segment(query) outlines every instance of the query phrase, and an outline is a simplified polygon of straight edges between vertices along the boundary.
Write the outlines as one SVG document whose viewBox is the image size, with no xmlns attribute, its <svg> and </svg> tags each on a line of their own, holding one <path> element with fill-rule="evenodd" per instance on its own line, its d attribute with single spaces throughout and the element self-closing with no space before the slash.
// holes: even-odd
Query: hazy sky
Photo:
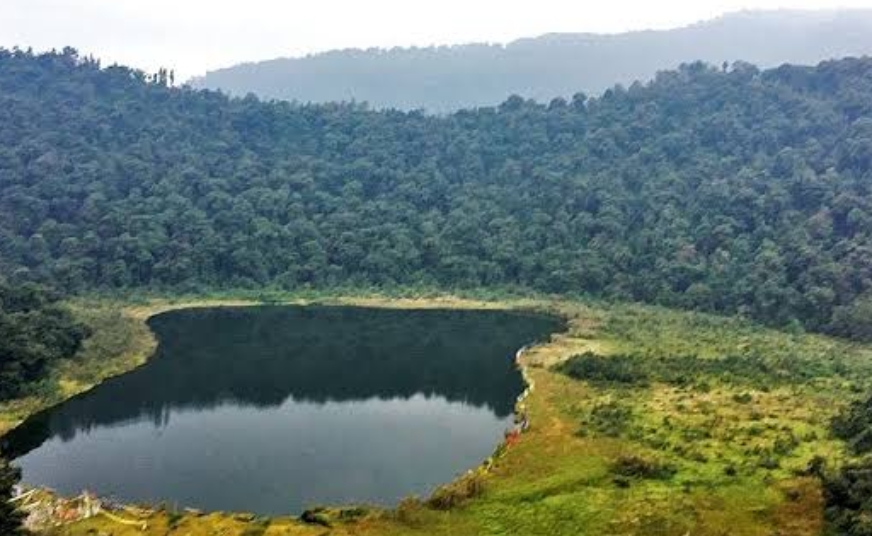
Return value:
<svg viewBox="0 0 872 536">
<path fill-rule="evenodd" d="M 558 31 L 615 32 L 637 29 L 681 26 L 730 11 L 746 9 L 872 7 L 871 0 L 426 0 L 0 0 L 0 46 L 31 46 L 38 50 L 70 45 L 110 62 L 118 62 L 148 70 L 163 66 L 175 68 L 182 78 L 239 62 L 307 54 L 335 48 L 444 44 L 468 42 L 504 42 L 520 37 Z"/>
</svg>

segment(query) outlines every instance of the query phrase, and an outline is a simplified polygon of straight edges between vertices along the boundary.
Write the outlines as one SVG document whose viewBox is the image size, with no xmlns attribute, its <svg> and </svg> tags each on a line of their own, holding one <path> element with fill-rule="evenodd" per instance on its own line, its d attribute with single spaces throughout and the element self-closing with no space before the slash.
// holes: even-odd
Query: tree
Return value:
<svg viewBox="0 0 872 536">
<path fill-rule="evenodd" d="M 17 483 L 20 477 L 20 471 L 12 467 L 4 460 L 0 459 L 0 534 L 11 536 L 22 535 L 27 534 L 22 527 L 23 515 L 21 511 L 17 510 L 14 504 L 8 501 L 12 498 L 13 488 Z"/>
<path fill-rule="evenodd" d="M 872 296 L 864 296 L 857 299 L 849 305 L 835 308 L 831 328 L 834 332 L 847 337 L 867 341 L 872 340 Z"/>
<path fill-rule="evenodd" d="M 41 287 L 33 284 L 9 285 L 0 280 L 0 401 L 23 394 L 34 383 L 42 379 L 52 363 L 60 359 L 71 357 L 79 348 L 87 333 L 85 327 L 75 322 L 69 312 L 56 304 L 57 297 Z"/>
<path fill-rule="evenodd" d="M 661 73 L 650 83 L 616 87 L 595 98 L 578 91 L 570 102 L 555 98 L 548 106 L 513 95 L 501 105 L 432 116 L 419 112 L 373 111 L 360 104 L 302 105 L 172 87 L 172 72 L 162 68 L 155 76 L 80 58 L 74 50 L 44 54 L 0 50 L 0 269 L 18 282 L 34 282 L 70 293 L 123 289 L 210 290 L 232 287 L 367 286 L 512 287 L 642 301 L 750 317 L 777 326 L 802 326 L 860 338 L 872 338 L 867 296 L 872 294 L 872 249 L 869 146 L 872 135 L 872 59 L 846 59 L 809 67 L 784 66 L 765 71 L 740 63 L 725 71 L 699 62 Z M 15 341 L 35 325 L 4 316 L 7 350 L 19 356 L 0 364 L 0 384 L 37 381 L 58 353 Z"/>
</svg>

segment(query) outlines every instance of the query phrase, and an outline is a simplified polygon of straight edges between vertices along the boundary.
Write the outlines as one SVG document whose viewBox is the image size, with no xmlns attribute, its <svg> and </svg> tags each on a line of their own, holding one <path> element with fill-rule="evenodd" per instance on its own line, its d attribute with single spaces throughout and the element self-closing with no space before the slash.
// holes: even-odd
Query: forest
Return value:
<svg viewBox="0 0 872 536">
<path fill-rule="evenodd" d="M 35 282 L 68 294 L 135 289 L 177 292 L 259 288 L 403 287 L 454 290 L 480 287 L 533 290 L 741 315 L 772 325 L 872 339 L 872 170 L 872 59 L 831 60 L 816 67 L 783 67 L 762 71 L 746 63 L 715 67 L 697 63 L 660 73 L 652 83 L 617 86 L 594 98 L 579 94 L 542 105 L 513 96 L 499 105 L 434 117 L 420 112 L 372 111 L 359 104 L 304 105 L 233 98 L 217 92 L 173 86 L 166 70 L 153 75 L 98 61 L 67 49 L 42 55 L 16 49 L 0 51 L 0 269 L 12 283 Z"/>
<path fill-rule="evenodd" d="M 83 340 L 88 334 L 88 330 L 76 321 L 67 309 L 57 304 L 58 295 L 34 284 L 10 285 L 0 280 L 0 402 L 10 398 L 30 394 L 37 382 L 43 378 L 51 364 L 61 359 L 72 357 L 80 347 Z M 2 476 L 0 476 L 0 488 L 2 488 Z"/>
</svg>

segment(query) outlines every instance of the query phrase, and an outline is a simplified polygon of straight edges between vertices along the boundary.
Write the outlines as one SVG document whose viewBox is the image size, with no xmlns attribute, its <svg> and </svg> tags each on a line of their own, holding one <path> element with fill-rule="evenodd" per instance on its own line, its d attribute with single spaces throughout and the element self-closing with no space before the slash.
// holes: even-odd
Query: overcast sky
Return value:
<svg viewBox="0 0 872 536">
<path fill-rule="evenodd" d="M 872 7 L 871 0 L 426 0 L 0 0 L 0 46 L 45 49 L 72 46 L 110 62 L 117 62 L 152 71 L 161 66 L 175 68 L 180 79 L 239 62 L 300 55 L 337 48 L 445 44 L 472 42 L 503 42 L 549 32 L 590 32 L 609 33 L 629 30 L 680 26 L 740 9 Z"/>
</svg>

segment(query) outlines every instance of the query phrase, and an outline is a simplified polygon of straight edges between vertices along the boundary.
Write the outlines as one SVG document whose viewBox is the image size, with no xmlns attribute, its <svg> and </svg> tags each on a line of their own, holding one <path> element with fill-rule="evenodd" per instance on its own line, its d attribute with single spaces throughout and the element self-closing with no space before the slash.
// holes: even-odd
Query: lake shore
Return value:
<svg viewBox="0 0 872 536">
<path fill-rule="evenodd" d="M 810 458 L 819 454 L 836 463 L 846 458 L 843 445 L 827 436 L 827 419 L 866 386 L 859 383 L 872 359 L 872 348 L 814 335 L 789 334 L 761 328 L 741 319 L 720 317 L 635 305 L 603 305 L 545 298 L 469 299 L 454 297 L 324 296 L 263 301 L 236 299 L 165 299 L 133 304 L 116 302 L 126 318 L 142 327 L 152 315 L 181 308 L 275 304 L 310 304 L 405 308 L 523 309 L 559 315 L 567 320 L 567 331 L 525 351 L 519 359 L 529 383 L 535 386 L 523 403 L 530 428 L 508 447 L 499 448 L 499 460 L 475 484 L 475 492 L 464 495 L 470 488 L 466 475 L 442 490 L 458 500 L 445 509 L 415 498 L 404 501 L 395 510 L 367 509 L 350 515 L 348 509 L 327 509 L 310 514 L 308 524 L 292 517 L 266 518 L 217 513 L 205 514 L 158 510 L 148 516 L 148 534 L 295 534 L 474 534 L 498 530 L 510 534 L 535 534 L 553 526 L 552 534 L 575 534 L 580 525 L 591 534 L 659 534 L 652 526 L 695 529 L 694 534 L 767 534 L 776 529 L 799 535 L 821 534 L 823 518 L 820 482 L 800 474 Z M 736 351 L 824 362 L 832 355 L 847 356 L 859 367 L 844 377 L 822 377 L 812 385 L 778 385 L 766 390 L 715 376 L 681 387 L 655 383 L 640 385 L 598 385 L 573 380 L 552 368 L 570 357 L 587 352 L 606 355 L 628 352 L 665 356 L 693 354 L 704 360 Z M 614 484 L 614 464 L 629 456 L 663 460 L 676 468 L 669 480 L 630 480 L 626 486 Z M 597 432 L 590 422 L 591 410 L 619 402 L 635 414 L 631 429 L 616 436 Z M 54 530 L 51 534 L 80 535 L 110 531 L 117 535 L 144 533 L 100 516 Z M 151 354 L 127 348 L 119 363 L 135 367 Z M 794 437 L 796 446 L 782 452 L 770 450 L 785 437 Z M 756 452 L 767 452 L 775 461 L 760 466 Z M 136 336 L 136 350 L 148 349 L 148 337 Z M 699 440 L 687 441 L 715 422 L 720 423 Z"/>
<path fill-rule="evenodd" d="M 111 310 L 117 314 L 115 328 L 120 323 L 126 324 L 129 332 L 112 349 L 102 348 L 105 359 L 98 368 L 91 368 L 96 364 L 93 358 L 76 363 L 80 356 L 53 372 L 50 381 L 56 382 L 57 389 L 49 396 L 30 396 L 0 404 L 0 437 L 29 417 L 97 387 L 107 380 L 132 371 L 146 363 L 157 347 L 157 340 L 147 325 L 150 318 L 176 310 L 234 307 L 323 305 L 416 310 L 427 309 L 462 310 L 507 310 L 532 311 L 554 315 L 555 311 L 545 308 L 543 300 L 494 301 L 463 298 L 449 295 L 424 298 L 418 297 L 396 298 L 373 295 L 368 296 L 340 296 L 316 299 L 298 298 L 265 301 L 253 299 L 213 298 L 178 299 L 158 298 L 143 304 L 128 305 L 122 302 L 107 302 L 103 300 L 84 300 L 72 302 L 69 307 L 81 317 L 87 312 Z M 27 488 L 25 492 L 39 498 L 56 510 L 66 509 L 64 505 L 76 503 L 79 499 L 63 497 L 46 488 Z M 158 515 L 161 510 L 153 505 L 124 507 L 140 512 L 148 512 L 148 516 Z M 472 474 L 480 476 L 482 468 L 490 468 L 496 459 L 488 457 L 481 466 L 460 477 L 460 481 Z M 107 327 L 94 324 L 93 318 L 85 318 L 90 328 L 99 336 L 105 334 Z M 46 521 L 54 521 L 43 515 L 42 524 L 30 525 L 31 529 L 41 530 L 47 528 Z M 518 359 L 517 364 L 522 370 L 525 381 L 529 381 L 522 359 Z M 185 515 L 194 518 L 203 517 L 195 509 Z M 234 513 L 233 518 L 248 518 L 248 514 Z M 82 352 L 87 353 L 92 340 Z M 333 512 L 340 513 L 344 510 L 339 508 Z M 286 518 L 294 522 L 296 516 Z M 453 482 L 445 485 L 448 490 Z M 219 512 L 210 515 L 225 515 Z"/>
<path fill-rule="evenodd" d="M 0 437 L 32 415 L 92 389 L 107 379 L 130 371 L 144 364 L 156 349 L 157 341 L 146 323 L 151 317 L 174 310 L 197 308 L 226 307 L 247 307 L 263 305 L 342 305 L 368 307 L 385 307 L 401 309 L 500 309 L 535 308 L 542 303 L 536 300 L 524 300 L 517 303 L 469 299 L 446 295 L 430 298 L 395 298 L 374 295 L 359 297 L 340 296 L 324 298 L 307 298 L 293 297 L 266 301 L 253 298 L 155 298 L 133 304 L 118 300 L 86 298 L 73 301 L 68 304 L 76 316 L 85 322 L 97 336 L 114 335 L 110 341 L 87 340 L 83 349 L 76 357 L 61 364 L 53 370 L 40 393 L 0 403 Z"/>
</svg>

